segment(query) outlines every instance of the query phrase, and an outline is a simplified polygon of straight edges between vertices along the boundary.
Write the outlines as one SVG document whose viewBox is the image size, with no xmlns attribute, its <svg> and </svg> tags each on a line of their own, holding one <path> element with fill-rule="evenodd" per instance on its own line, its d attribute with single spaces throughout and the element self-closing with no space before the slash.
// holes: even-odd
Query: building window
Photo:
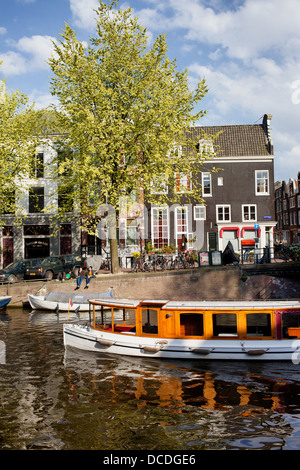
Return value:
<svg viewBox="0 0 300 470">
<path fill-rule="evenodd" d="M 243 222 L 247 222 L 250 221 L 254 222 L 257 220 L 256 209 L 256 205 L 242 205 L 242 210 Z"/>
<path fill-rule="evenodd" d="M 43 211 L 44 207 L 44 188 L 42 187 L 33 187 L 29 189 L 29 213 L 39 213 Z"/>
<path fill-rule="evenodd" d="M 2 192 L 2 197 L 0 200 L 0 213 L 3 214 L 13 214 L 15 213 L 16 205 L 15 206 L 16 200 L 15 195 L 15 191 L 11 190 L 7 190 L 3 189 Z"/>
<path fill-rule="evenodd" d="M 206 220 L 206 206 L 196 205 L 198 206 L 194 206 L 194 220 Z"/>
<path fill-rule="evenodd" d="M 152 210 L 152 239 L 154 248 L 161 248 L 164 246 L 168 245 L 168 209 L 164 208 L 154 207 Z"/>
<path fill-rule="evenodd" d="M 63 255 L 71 254 L 72 252 L 72 233 L 71 224 L 64 224 L 60 226 L 60 254 Z"/>
<path fill-rule="evenodd" d="M 73 210 L 73 200 L 70 196 L 70 192 L 66 186 L 62 185 L 61 184 L 58 188 L 57 196 L 58 198 L 58 208 L 66 212 L 72 212 Z"/>
<path fill-rule="evenodd" d="M 215 154 L 212 140 L 202 139 L 200 139 L 198 145 L 197 143 L 196 147 L 200 155 L 202 155 L 206 157 L 209 156 L 214 156 Z"/>
<path fill-rule="evenodd" d="M 160 176 L 156 178 L 156 180 L 151 182 L 151 193 L 154 194 L 167 194 L 168 192 L 168 188 L 167 179 L 165 175 L 160 175 Z"/>
<path fill-rule="evenodd" d="M 212 188 L 211 179 L 211 175 L 212 174 L 204 172 L 206 173 L 202 173 L 202 193 L 203 197 L 206 196 L 212 196 Z"/>
<path fill-rule="evenodd" d="M 230 222 L 231 220 L 231 209 L 230 205 L 217 205 L 216 208 L 217 222 Z"/>
<path fill-rule="evenodd" d="M 176 237 L 178 250 L 181 251 L 185 250 L 187 248 L 188 232 L 188 214 L 187 207 L 177 207 L 175 212 L 176 216 Z"/>
<path fill-rule="evenodd" d="M 269 173 L 267 170 L 263 171 L 259 170 L 255 172 L 256 184 L 256 195 L 268 195 L 269 193 Z"/>
<path fill-rule="evenodd" d="M 44 176 L 44 154 L 42 153 L 36 153 L 38 154 L 34 155 L 33 162 L 32 175 L 30 175 L 34 178 L 43 178 Z"/>
<path fill-rule="evenodd" d="M 176 173 L 175 178 L 175 187 L 177 192 L 183 192 L 191 190 L 191 175 L 189 174 L 180 173 Z"/>
</svg>

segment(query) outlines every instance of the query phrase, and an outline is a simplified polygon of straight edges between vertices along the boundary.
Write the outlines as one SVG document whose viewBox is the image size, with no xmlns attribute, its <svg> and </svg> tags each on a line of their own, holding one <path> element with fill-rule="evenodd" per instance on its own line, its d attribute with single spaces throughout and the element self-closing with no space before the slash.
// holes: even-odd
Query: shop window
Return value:
<svg viewBox="0 0 300 470">
<path fill-rule="evenodd" d="M 72 252 L 72 245 L 71 228 L 71 224 L 62 224 L 60 227 L 60 254 L 62 255 L 71 254 Z"/>
</svg>

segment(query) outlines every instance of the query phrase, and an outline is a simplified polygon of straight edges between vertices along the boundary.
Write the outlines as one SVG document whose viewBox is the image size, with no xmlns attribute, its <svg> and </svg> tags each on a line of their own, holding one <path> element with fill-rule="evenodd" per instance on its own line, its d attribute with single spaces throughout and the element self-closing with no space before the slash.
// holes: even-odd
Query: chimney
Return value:
<svg viewBox="0 0 300 470">
<path fill-rule="evenodd" d="M 266 137 L 267 147 L 268 151 L 272 156 L 273 154 L 274 149 L 273 146 L 273 142 L 271 138 L 271 131 L 270 122 L 272 118 L 272 115 L 270 114 L 265 114 L 263 118 L 263 127 Z"/>
</svg>

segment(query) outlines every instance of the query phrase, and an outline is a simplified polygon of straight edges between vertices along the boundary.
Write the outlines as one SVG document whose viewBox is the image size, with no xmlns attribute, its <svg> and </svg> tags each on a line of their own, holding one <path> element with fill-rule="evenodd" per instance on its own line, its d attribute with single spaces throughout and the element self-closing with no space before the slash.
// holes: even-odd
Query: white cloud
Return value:
<svg viewBox="0 0 300 470">
<path fill-rule="evenodd" d="M 98 0 L 70 0 L 70 8 L 73 15 L 75 24 L 79 27 L 85 29 L 90 30 L 95 27 L 95 12 L 94 10 L 98 8 L 99 4 Z"/>
<path fill-rule="evenodd" d="M 7 31 L 5 27 L 0 27 L 0 35 L 5 34 L 6 34 Z"/>
<path fill-rule="evenodd" d="M 3 61 L 1 68 L 1 72 L 4 76 L 15 75 L 19 75 L 25 73 L 26 73 L 26 61 L 20 54 L 13 51 L 9 51 L 6 53 L 0 54 L 0 62 Z"/>
<path fill-rule="evenodd" d="M 299 53 L 300 30 L 298 26 L 300 11 L 300 4 L 298 0 L 287 0 L 283 2 L 279 0 L 247 0 L 235 10 L 229 8 L 225 11 L 223 1 L 223 10 L 214 10 L 205 6 L 202 0 L 167 0 L 163 2 L 155 3 L 153 8 L 147 8 L 136 12 L 145 26 L 157 30 L 170 30 L 180 29 L 185 31 L 184 40 L 194 41 L 222 47 L 229 57 L 245 60 L 255 57 L 271 49 L 283 55 L 287 49 L 298 57 Z"/>
<path fill-rule="evenodd" d="M 35 103 L 35 109 L 44 109 L 48 107 L 53 104 L 58 106 L 59 102 L 57 98 L 52 96 L 51 93 L 44 93 L 36 89 L 29 94 L 29 101 Z"/>
<path fill-rule="evenodd" d="M 35 35 L 31 37 L 24 37 L 15 42 L 9 42 L 10 48 L 15 50 L 10 50 L 5 53 L 0 54 L 0 58 L 3 62 L 1 69 L 2 73 L 6 76 L 13 75 L 19 75 L 23 73 L 46 69 L 49 67 L 47 61 L 53 52 L 53 45 L 52 41 L 56 39 L 48 36 Z"/>
<path fill-rule="evenodd" d="M 36 68 L 48 68 L 47 62 L 51 55 L 53 51 L 53 41 L 55 41 L 55 37 L 47 36 L 36 35 L 31 37 L 23 37 L 17 42 L 16 47 L 19 51 L 29 54 L 31 56 L 30 65 Z"/>
<path fill-rule="evenodd" d="M 208 111 L 208 117 L 199 124 L 212 125 L 261 122 L 262 115 L 269 113 L 273 115 L 271 123 L 275 152 L 275 168 L 277 174 L 281 174 L 283 179 L 295 177 L 300 168 L 300 133 L 299 129 L 300 95 L 300 30 L 298 25 L 300 14 L 300 2 L 296 0 L 263 0 L 226 1 L 183 0 L 149 0 L 152 6 L 135 12 L 143 24 L 152 31 L 167 31 L 167 37 L 174 32 L 180 37 L 180 51 L 188 50 L 188 46 L 194 45 L 194 52 L 191 64 L 188 68 L 191 82 L 194 83 L 205 76 L 209 91 L 203 105 Z"/>
</svg>

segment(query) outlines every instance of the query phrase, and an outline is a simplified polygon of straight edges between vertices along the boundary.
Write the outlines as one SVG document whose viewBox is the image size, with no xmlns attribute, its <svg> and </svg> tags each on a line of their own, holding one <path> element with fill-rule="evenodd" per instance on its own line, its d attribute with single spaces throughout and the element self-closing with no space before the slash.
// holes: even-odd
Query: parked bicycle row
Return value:
<svg viewBox="0 0 300 470">
<path fill-rule="evenodd" d="M 133 269 L 134 272 L 140 272 L 161 271 L 168 270 L 183 269 L 192 268 L 198 266 L 198 264 L 194 258 L 194 257 L 184 253 L 179 253 L 175 256 L 158 254 L 156 255 L 144 255 L 134 260 L 134 264 Z"/>
</svg>

